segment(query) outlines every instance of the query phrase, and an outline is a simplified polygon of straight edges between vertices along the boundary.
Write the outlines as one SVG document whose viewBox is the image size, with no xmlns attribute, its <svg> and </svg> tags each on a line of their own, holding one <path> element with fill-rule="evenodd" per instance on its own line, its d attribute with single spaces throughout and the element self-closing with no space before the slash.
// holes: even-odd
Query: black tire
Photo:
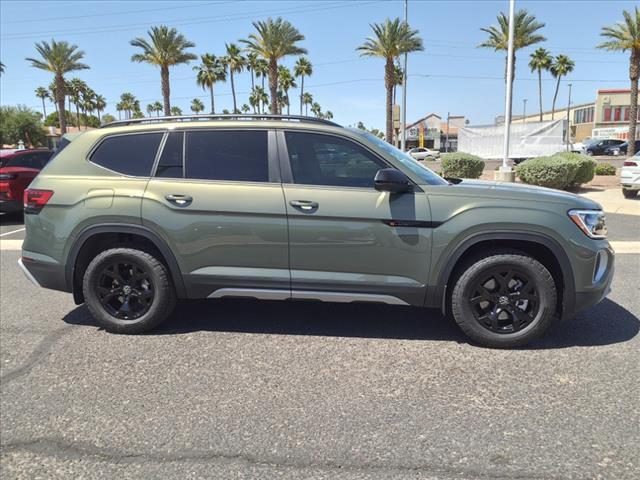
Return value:
<svg viewBox="0 0 640 480">
<path fill-rule="evenodd" d="M 175 306 L 176 296 L 169 274 L 165 265 L 149 253 L 131 248 L 114 248 L 102 252 L 91 261 L 83 277 L 83 292 L 86 303 L 91 314 L 105 330 L 114 333 L 134 334 L 149 331 L 164 321 L 171 313 Z"/>
<path fill-rule="evenodd" d="M 622 188 L 622 191 L 624 198 L 633 199 L 634 197 L 635 199 L 638 194 L 638 190 L 633 190 Z"/>
<path fill-rule="evenodd" d="M 589 150 L 587 150 L 586 153 L 587 156 L 592 156 L 594 155 L 593 151 Z"/>
<path fill-rule="evenodd" d="M 557 292 L 553 277 L 546 267 L 535 259 L 523 253 L 497 252 L 476 259 L 468 263 L 457 279 L 451 297 L 451 308 L 454 319 L 463 332 L 474 341 L 481 345 L 493 348 L 510 348 L 526 345 L 546 331 L 556 318 Z"/>
</svg>

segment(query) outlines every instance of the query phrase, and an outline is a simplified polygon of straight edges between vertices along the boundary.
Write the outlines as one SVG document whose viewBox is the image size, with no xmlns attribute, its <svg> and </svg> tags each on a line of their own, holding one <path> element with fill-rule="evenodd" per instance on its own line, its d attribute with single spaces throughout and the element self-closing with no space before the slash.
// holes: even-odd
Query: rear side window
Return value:
<svg viewBox="0 0 640 480">
<path fill-rule="evenodd" d="M 142 134 L 120 135 L 109 137 L 102 141 L 94 152 L 91 157 L 91 161 L 96 164 L 116 172 L 132 176 L 149 176 L 151 171 L 163 133 L 146 133 Z"/>
<path fill-rule="evenodd" d="M 220 130 L 218 131 L 198 131 L 186 132 L 185 165 L 185 177 L 193 179 L 243 181 L 254 182 L 268 182 L 269 178 L 267 138 L 267 131 L 236 131 Z"/>
<path fill-rule="evenodd" d="M 171 132 L 168 136 L 158 163 L 155 176 L 157 177 L 170 178 L 183 178 L 183 144 L 184 132 Z"/>
</svg>

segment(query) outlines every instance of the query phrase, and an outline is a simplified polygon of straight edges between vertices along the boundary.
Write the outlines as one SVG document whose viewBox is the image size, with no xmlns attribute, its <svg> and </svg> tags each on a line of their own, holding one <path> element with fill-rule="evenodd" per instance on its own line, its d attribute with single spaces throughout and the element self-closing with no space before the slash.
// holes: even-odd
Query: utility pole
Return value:
<svg viewBox="0 0 640 480">
<path fill-rule="evenodd" d="M 407 84 L 407 58 L 408 56 L 406 52 L 404 55 L 403 82 L 402 103 L 402 118 L 401 127 L 402 131 L 401 136 L 401 150 L 404 152 L 406 148 L 406 116 Z M 405 0 L 404 5 L 404 12 L 405 22 L 408 26 L 408 0 Z"/>
<path fill-rule="evenodd" d="M 447 127 L 445 142 L 445 153 L 448 153 L 449 143 L 449 134 L 450 116 L 450 112 L 447 112 Z"/>
<path fill-rule="evenodd" d="M 567 123 L 567 133 L 566 140 L 567 144 L 566 147 L 568 152 L 570 149 L 570 115 L 571 93 L 572 85 L 570 82 L 568 85 L 569 90 L 568 94 L 567 113 L 566 111 Z"/>
<path fill-rule="evenodd" d="M 526 123 L 526 107 L 527 99 L 523 99 L 523 123 Z"/>
<path fill-rule="evenodd" d="M 508 163 L 509 153 L 510 130 L 511 118 L 512 90 L 513 68 L 514 40 L 514 22 L 515 0 L 510 0 L 509 5 L 509 27 L 508 48 L 507 71 L 505 105 L 505 124 L 503 150 L 503 161 L 499 172 L 505 172 L 504 180 L 513 176 L 513 171 Z"/>
</svg>

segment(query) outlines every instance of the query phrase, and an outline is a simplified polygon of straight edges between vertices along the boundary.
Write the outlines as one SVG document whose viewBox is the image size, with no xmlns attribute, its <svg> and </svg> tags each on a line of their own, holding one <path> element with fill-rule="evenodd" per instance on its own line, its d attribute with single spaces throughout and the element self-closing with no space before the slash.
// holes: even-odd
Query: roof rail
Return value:
<svg viewBox="0 0 640 480">
<path fill-rule="evenodd" d="M 188 122 L 214 120 L 287 120 L 297 121 L 301 123 L 316 123 L 339 127 L 340 125 L 329 120 L 313 117 L 294 115 L 256 114 L 201 114 L 197 115 L 175 116 L 149 117 L 114 121 L 103 125 L 99 128 L 104 128 L 137 124 L 149 124 L 167 122 Z"/>
</svg>

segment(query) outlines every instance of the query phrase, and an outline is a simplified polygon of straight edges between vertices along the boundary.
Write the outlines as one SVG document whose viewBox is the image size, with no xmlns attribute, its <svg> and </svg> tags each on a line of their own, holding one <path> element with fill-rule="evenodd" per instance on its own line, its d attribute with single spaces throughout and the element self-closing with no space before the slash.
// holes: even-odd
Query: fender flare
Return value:
<svg viewBox="0 0 640 480">
<path fill-rule="evenodd" d="M 76 293 L 73 289 L 74 283 L 75 266 L 79 252 L 87 241 L 94 235 L 104 233 L 119 233 L 140 235 L 153 243 L 166 260 L 176 291 L 178 298 L 186 298 L 186 290 L 180 268 L 171 250 L 167 244 L 160 236 L 150 229 L 141 225 L 113 223 L 108 224 L 102 224 L 92 225 L 82 230 L 77 237 L 72 246 L 67 257 L 65 272 L 65 280 L 68 287 L 74 294 L 74 299 L 76 299 Z"/>
<path fill-rule="evenodd" d="M 561 301 L 562 313 L 562 319 L 567 318 L 575 312 L 575 281 L 572 267 L 566 252 L 556 240 L 546 235 L 539 233 L 509 230 L 494 230 L 494 231 L 478 233 L 465 238 L 455 249 L 448 259 L 443 269 L 440 271 L 431 304 L 435 306 L 439 305 L 443 314 L 445 314 L 446 306 L 446 297 L 449 279 L 456 265 L 467 250 L 480 242 L 494 240 L 509 240 L 524 241 L 541 245 L 549 249 L 556 259 L 560 267 L 563 279 L 563 297 Z"/>
</svg>

